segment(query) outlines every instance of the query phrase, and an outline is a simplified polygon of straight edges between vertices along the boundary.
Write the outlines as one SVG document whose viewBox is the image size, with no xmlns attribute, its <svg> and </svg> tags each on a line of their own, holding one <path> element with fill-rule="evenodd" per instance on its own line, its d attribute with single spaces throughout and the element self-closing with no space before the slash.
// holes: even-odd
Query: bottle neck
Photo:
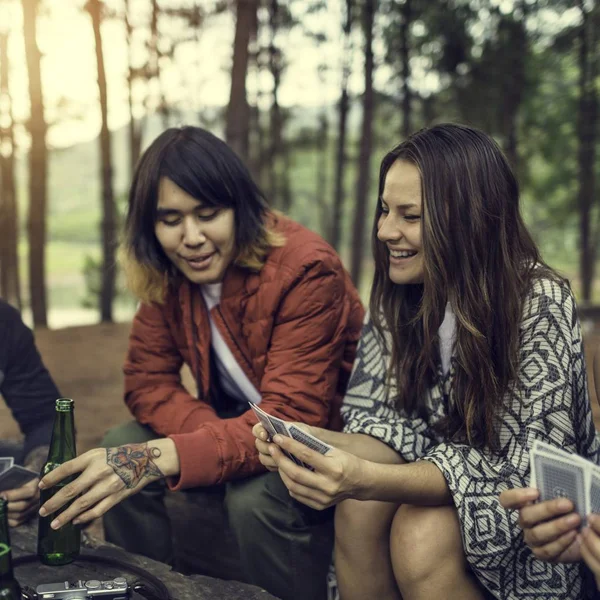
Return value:
<svg viewBox="0 0 600 600">
<path fill-rule="evenodd" d="M 4 510 L 0 512 L 0 581 L 14 578 L 12 560 L 12 556 L 7 512 Z"/>
<path fill-rule="evenodd" d="M 54 423 L 48 458 L 48 463 L 60 464 L 76 457 L 74 415 L 72 410 L 56 410 Z"/>
</svg>

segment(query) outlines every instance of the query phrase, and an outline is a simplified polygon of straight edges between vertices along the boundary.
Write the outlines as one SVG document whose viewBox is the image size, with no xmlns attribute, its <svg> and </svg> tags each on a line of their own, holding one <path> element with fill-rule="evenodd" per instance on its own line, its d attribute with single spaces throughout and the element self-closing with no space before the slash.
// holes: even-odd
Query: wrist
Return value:
<svg viewBox="0 0 600 600">
<path fill-rule="evenodd" d="M 353 477 L 354 481 L 353 498 L 363 501 L 375 499 L 373 497 L 376 476 L 377 464 L 365 459 L 356 457 L 356 475 Z"/>
<path fill-rule="evenodd" d="M 154 459 L 156 466 L 162 473 L 166 477 L 178 475 L 180 471 L 179 456 L 174 441 L 170 438 L 161 438 L 148 442 L 149 447 L 157 448 L 160 452 L 160 455 Z"/>
</svg>

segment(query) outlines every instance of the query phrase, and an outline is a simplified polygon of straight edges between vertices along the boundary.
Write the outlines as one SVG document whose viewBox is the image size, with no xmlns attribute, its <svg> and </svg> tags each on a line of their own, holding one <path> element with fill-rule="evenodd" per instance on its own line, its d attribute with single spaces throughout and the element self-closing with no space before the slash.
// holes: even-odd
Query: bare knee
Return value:
<svg viewBox="0 0 600 600">
<path fill-rule="evenodd" d="M 395 512 L 390 535 L 390 549 L 394 573 L 400 589 L 408 588 L 427 580 L 441 571 L 442 566 L 446 569 L 464 569 L 464 556 L 458 518 L 455 508 L 450 506 L 438 507 L 424 507 L 403 505 Z"/>
<path fill-rule="evenodd" d="M 336 546 L 352 548 L 357 547 L 357 541 L 364 543 L 378 543 L 383 542 L 387 543 L 392 520 L 398 505 L 386 502 L 370 501 L 346 500 L 337 505 L 335 513 L 335 532 Z"/>
</svg>

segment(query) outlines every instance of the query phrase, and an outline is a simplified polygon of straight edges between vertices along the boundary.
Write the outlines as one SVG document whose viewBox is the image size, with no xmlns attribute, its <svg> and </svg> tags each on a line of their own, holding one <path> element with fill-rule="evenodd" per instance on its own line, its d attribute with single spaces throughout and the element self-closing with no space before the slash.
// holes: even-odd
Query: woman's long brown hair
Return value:
<svg viewBox="0 0 600 600">
<path fill-rule="evenodd" d="M 422 187 L 422 249 L 424 257 L 424 280 L 422 285 L 397 285 L 389 279 L 389 254 L 385 244 L 378 240 L 377 233 L 381 205 L 376 209 L 372 239 L 375 262 L 375 272 L 370 301 L 371 316 L 381 334 L 386 329 L 392 333 L 391 372 L 397 383 L 397 407 L 411 414 L 422 414 L 427 389 L 434 384 L 439 359 L 438 334 L 448 301 L 456 316 L 456 338 L 454 352 L 456 370 L 450 394 L 448 416 L 440 428 L 445 436 L 477 446 L 496 447 L 498 430 L 496 424 L 504 396 L 517 381 L 519 356 L 519 331 L 524 301 L 534 279 L 543 276 L 558 279 L 557 275 L 542 261 L 540 254 L 520 215 L 518 184 L 503 153 L 490 137 L 475 129 L 457 124 L 441 124 L 416 133 L 385 155 L 380 168 L 379 193 L 381 198 L 387 172 L 395 161 L 404 160 L 414 164 L 420 172 Z"/>
</svg>

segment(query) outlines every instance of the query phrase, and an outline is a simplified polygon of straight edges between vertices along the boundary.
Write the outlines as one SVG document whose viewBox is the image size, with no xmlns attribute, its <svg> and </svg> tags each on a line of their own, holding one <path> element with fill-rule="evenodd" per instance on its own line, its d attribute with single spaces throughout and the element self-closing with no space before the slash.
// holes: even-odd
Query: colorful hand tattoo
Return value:
<svg viewBox="0 0 600 600">
<path fill-rule="evenodd" d="M 129 444 L 122 446 L 107 449 L 107 464 L 111 466 L 115 472 L 125 484 L 128 489 L 134 489 L 144 477 L 163 477 L 164 475 L 152 460 L 161 456 L 161 451 L 155 447 L 148 447 L 147 443 L 140 444 Z"/>
</svg>

